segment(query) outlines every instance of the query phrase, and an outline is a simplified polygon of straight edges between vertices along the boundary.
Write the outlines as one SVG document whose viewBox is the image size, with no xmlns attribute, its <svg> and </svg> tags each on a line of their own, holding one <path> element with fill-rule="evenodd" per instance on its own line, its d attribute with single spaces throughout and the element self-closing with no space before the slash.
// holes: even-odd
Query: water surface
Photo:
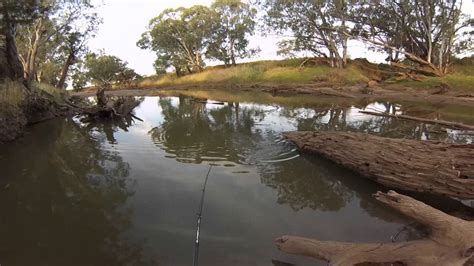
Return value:
<svg viewBox="0 0 474 266">
<path fill-rule="evenodd" d="M 337 101 L 331 98 L 308 102 L 301 99 L 273 99 L 267 95 L 211 95 L 203 92 L 193 97 L 188 95 L 144 97 L 135 114 L 144 121 L 128 119 L 119 123 L 83 124 L 76 119 L 56 119 L 32 127 L 26 136 L 18 141 L 0 147 L 0 265 L 190 265 L 193 259 L 196 216 L 205 175 L 212 164 L 205 197 L 201 232 L 200 265 L 314 265 L 314 260 L 283 254 L 274 247 L 273 240 L 286 233 L 328 240 L 353 241 L 388 241 L 409 222 L 373 199 L 371 194 L 383 188 L 321 158 L 301 155 L 292 144 L 282 139 L 281 132 L 295 130 L 333 130 L 358 131 L 393 137 L 437 140 L 464 143 L 473 142 L 468 133 L 425 124 L 364 115 L 357 112 L 364 109 L 439 118 L 454 117 L 462 122 L 473 122 L 464 108 L 458 117 L 450 106 L 425 106 L 384 102 L 370 103 Z M 396 241 L 417 237 L 418 231 L 408 226 Z"/>
</svg>

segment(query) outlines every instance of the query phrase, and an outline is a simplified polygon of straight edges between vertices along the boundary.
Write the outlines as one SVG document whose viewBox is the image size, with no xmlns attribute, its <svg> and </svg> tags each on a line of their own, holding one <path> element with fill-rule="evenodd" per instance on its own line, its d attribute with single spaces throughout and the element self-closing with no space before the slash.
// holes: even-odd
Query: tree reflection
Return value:
<svg viewBox="0 0 474 266">
<path fill-rule="evenodd" d="M 299 159 L 284 162 L 277 165 L 266 165 L 259 169 L 262 183 L 277 190 L 279 204 L 288 204 L 295 212 L 305 208 L 310 208 L 314 210 L 331 211 L 336 211 L 344 207 L 351 198 L 353 193 L 335 179 L 331 179 L 325 172 L 314 171 L 314 167 L 307 166 L 308 162 L 304 160 Z"/>
<path fill-rule="evenodd" d="M 238 103 L 231 103 L 213 108 L 206 108 L 206 104 L 189 97 L 180 96 L 178 105 L 174 105 L 170 98 L 161 98 L 158 103 L 161 107 L 164 121 L 160 126 L 153 129 L 149 132 L 154 142 L 162 148 L 169 154 L 174 154 L 178 162 L 195 163 L 200 163 L 204 161 L 226 161 L 238 163 L 245 151 L 255 146 L 255 143 L 261 138 L 258 131 L 253 130 L 256 119 L 261 119 L 265 115 L 261 110 L 253 108 L 241 108 Z"/>
<path fill-rule="evenodd" d="M 300 108 L 282 108 L 280 112 L 282 116 L 295 120 L 298 131 L 323 130 L 345 131 L 362 132 L 386 137 L 399 138 L 407 138 L 421 140 L 439 140 L 466 143 L 472 137 L 462 132 L 453 132 L 442 127 L 443 126 L 405 120 L 401 120 L 389 117 L 375 116 L 365 115 L 358 113 L 359 108 L 351 107 L 328 106 L 324 107 Z M 389 102 L 381 102 L 377 104 L 377 111 L 392 114 L 400 113 L 424 117 L 430 117 L 439 118 L 439 112 L 434 111 L 426 113 L 419 114 L 419 111 L 413 110 L 410 106 L 406 107 Z M 374 107 L 367 105 L 360 108 L 368 107 L 369 109 Z"/>
<path fill-rule="evenodd" d="M 133 184 L 129 179 L 129 165 L 115 152 L 105 151 L 100 141 L 89 136 L 87 132 L 77 127 L 71 122 L 55 120 L 36 126 L 33 136 L 23 139 L 24 143 L 14 143 L 4 152 L 10 156 L 0 159 L 3 177 L 0 198 L 0 263 L 7 265 L 125 265 L 142 263 L 140 247 L 124 240 L 123 234 L 130 226 L 131 210 L 126 207 L 127 200 L 133 193 Z M 18 177 L 18 169 L 22 169 L 22 174 Z"/>
</svg>

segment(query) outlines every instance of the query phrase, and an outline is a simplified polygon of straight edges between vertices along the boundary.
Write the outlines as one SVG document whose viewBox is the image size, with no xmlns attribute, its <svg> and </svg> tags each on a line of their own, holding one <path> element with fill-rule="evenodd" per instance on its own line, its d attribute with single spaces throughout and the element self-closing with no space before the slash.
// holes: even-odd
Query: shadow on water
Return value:
<svg viewBox="0 0 474 266">
<path fill-rule="evenodd" d="M 140 245 L 128 242 L 123 237 L 123 233 L 130 228 L 131 211 L 126 204 L 129 197 L 133 195 L 134 182 L 128 178 L 130 165 L 123 161 L 119 154 L 102 150 L 103 139 L 90 137 L 88 132 L 70 121 L 58 119 L 35 126 L 28 136 L 15 143 L 5 146 L 0 155 L 0 164 L 2 171 L 0 201 L 0 264 L 5 265 L 131 265 L 142 264 Z"/>
</svg>

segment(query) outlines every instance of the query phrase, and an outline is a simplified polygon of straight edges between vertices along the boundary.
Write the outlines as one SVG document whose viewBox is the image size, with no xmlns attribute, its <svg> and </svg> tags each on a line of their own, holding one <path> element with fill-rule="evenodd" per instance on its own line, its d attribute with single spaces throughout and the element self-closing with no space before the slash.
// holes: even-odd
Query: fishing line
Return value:
<svg viewBox="0 0 474 266">
<path fill-rule="evenodd" d="M 195 246 L 193 262 L 193 266 L 197 266 L 198 265 L 199 255 L 199 249 L 200 231 L 200 227 L 201 223 L 203 206 L 205 193 L 207 183 L 212 167 L 212 165 L 210 165 L 204 181 L 199 209 L 197 215 L 196 236 L 195 242 Z"/>
</svg>

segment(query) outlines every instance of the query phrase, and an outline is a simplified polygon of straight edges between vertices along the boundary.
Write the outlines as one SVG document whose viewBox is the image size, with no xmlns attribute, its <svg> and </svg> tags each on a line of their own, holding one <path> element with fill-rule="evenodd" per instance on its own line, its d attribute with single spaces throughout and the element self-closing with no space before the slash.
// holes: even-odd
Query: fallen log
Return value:
<svg viewBox="0 0 474 266">
<path fill-rule="evenodd" d="M 450 144 L 432 141 L 420 141 L 404 139 L 394 139 L 359 133 L 341 132 L 310 132 L 290 132 L 283 134 L 286 138 L 295 143 L 302 151 L 321 155 L 370 179 L 389 188 L 402 189 L 408 191 L 416 191 L 464 199 L 474 199 L 474 144 Z"/>
<path fill-rule="evenodd" d="M 409 120 L 421 122 L 425 123 L 434 124 L 440 125 L 456 129 L 470 130 L 474 130 L 474 126 L 461 123 L 454 122 L 442 120 L 436 120 L 430 119 L 411 116 L 405 115 L 398 115 L 379 112 L 365 111 L 359 111 L 360 113 L 378 116 L 390 117 L 391 118 Z"/>
<path fill-rule="evenodd" d="M 307 256 L 327 261 L 332 265 L 357 265 L 363 263 L 392 264 L 413 265 L 465 265 L 472 262 L 474 255 L 474 222 L 467 221 L 451 216 L 412 198 L 392 191 L 386 193 L 377 192 L 374 196 L 378 201 L 382 202 L 419 223 L 431 229 L 430 237 L 424 239 L 394 243 L 355 243 L 328 241 L 323 241 L 293 236 L 283 236 L 275 240 L 276 247 L 285 253 Z"/>
<path fill-rule="evenodd" d="M 80 121 L 84 122 L 88 122 L 100 120 L 121 119 L 129 115 L 137 119 L 137 117 L 133 115 L 132 111 L 140 104 L 140 101 L 135 99 L 135 97 L 121 97 L 114 99 L 109 99 L 103 104 L 90 107 L 84 108 L 77 110 L 77 112 L 86 116 Z"/>
</svg>

